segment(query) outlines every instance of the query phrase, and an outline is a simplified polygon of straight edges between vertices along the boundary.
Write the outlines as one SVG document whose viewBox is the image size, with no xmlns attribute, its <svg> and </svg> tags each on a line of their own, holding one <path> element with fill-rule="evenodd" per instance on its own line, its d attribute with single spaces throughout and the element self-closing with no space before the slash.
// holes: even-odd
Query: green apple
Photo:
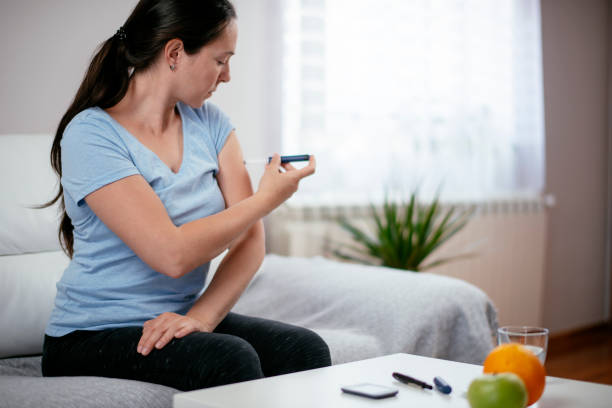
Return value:
<svg viewBox="0 0 612 408">
<path fill-rule="evenodd" d="M 489 374 L 485 374 L 474 379 L 469 386 L 467 393 L 467 398 L 472 408 L 525 408 L 528 398 L 527 390 L 522 380 L 515 374 L 509 373 Z"/>
</svg>

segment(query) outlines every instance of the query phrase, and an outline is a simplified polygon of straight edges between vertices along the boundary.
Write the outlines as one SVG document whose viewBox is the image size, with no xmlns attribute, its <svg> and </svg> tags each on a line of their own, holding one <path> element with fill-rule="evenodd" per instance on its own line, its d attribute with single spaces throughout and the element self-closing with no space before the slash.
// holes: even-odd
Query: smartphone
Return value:
<svg viewBox="0 0 612 408">
<path fill-rule="evenodd" d="M 346 393 L 365 397 L 369 398 L 378 399 L 386 398 L 395 396 L 399 391 L 395 388 L 375 384 L 367 383 L 363 383 L 347 386 L 341 387 L 341 390 Z"/>
</svg>

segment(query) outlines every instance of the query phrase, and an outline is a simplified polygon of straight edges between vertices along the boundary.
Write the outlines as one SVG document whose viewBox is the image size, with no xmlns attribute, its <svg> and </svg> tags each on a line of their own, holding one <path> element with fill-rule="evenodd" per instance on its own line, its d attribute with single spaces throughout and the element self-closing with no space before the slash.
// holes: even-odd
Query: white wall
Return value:
<svg viewBox="0 0 612 408">
<path fill-rule="evenodd" d="M 129 14 L 136 2 L 132 0 L 106 0 L 102 2 L 77 0 L 48 1 L 28 0 L 2 0 L 0 8 L 0 42 L 4 59 L 0 77 L 0 134 L 13 133 L 53 133 L 75 94 L 97 45 L 113 35 Z"/>
<path fill-rule="evenodd" d="M 282 47 L 280 32 L 281 28 L 278 3 L 284 0 L 233 0 L 238 15 L 239 35 L 236 53 L 231 61 L 232 79 L 230 83 L 221 85 L 212 100 L 222 108 L 232 119 L 247 158 L 263 158 L 274 152 L 281 152 L 280 139 L 280 124 L 278 120 L 281 110 L 280 100 L 281 92 L 281 66 L 277 63 Z"/>
<path fill-rule="evenodd" d="M 2 0 L 0 4 L 0 43 L 5 56 L 0 73 L 0 134 L 15 133 L 54 133 L 60 119 L 74 96 L 96 47 L 115 33 L 125 20 L 137 2 L 136 0 L 58 0 L 51 1 L 29 0 Z M 263 157 L 271 151 L 280 150 L 278 134 L 280 127 L 270 117 L 280 110 L 280 66 L 269 63 L 279 51 L 280 36 L 274 34 L 281 26 L 268 21 L 279 21 L 268 12 L 273 4 L 282 0 L 234 0 L 239 18 L 239 38 L 236 55 L 232 59 L 231 66 L 232 82 L 222 85 L 211 101 L 219 105 L 232 118 L 247 157 Z"/>
</svg>

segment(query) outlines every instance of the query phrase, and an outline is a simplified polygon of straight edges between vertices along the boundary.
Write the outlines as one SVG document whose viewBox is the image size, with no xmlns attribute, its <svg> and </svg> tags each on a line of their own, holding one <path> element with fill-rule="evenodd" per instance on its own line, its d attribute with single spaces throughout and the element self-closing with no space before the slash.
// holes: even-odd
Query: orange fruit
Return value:
<svg viewBox="0 0 612 408">
<path fill-rule="evenodd" d="M 486 358 L 483 365 L 483 372 L 492 374 L 497 373 L 511 372 L 520 377 L 523 381 L 527 390 L 528 396 L 527 406 L 537 402 L 544 391 L 546 372 L 544 367 L 536 355 L 526 348 L 519 344 L 509 343 L 500 345 L 493 349 Z"/>
</svg>

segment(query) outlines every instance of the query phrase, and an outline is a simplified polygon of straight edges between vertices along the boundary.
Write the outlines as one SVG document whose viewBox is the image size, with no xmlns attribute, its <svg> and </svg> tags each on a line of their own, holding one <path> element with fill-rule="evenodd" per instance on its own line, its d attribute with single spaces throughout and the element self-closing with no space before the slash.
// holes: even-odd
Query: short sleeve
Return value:
<svg viewBox="0 0 612 408">
<path fill-rule="evenodd" d="M 224 113 L 215 105 L 207 101 L 202 108 L 202 113 L 205 118 L 210 128 L 210 131 L 216 151 L 217 156 L 220 153 L 230 133 L 234 128 L 228 116 Z"/>
<path fill-rule="evenodd" d="M 84 203 L 84 198 L 89 194 L 106 185 L 125 177 L 139 173 L 126 147 L 113 128 L 94 118 L 86 118 L 71 122 L 66 129 L 61 140 L 61 155 L 62 173 L 61 182 L 64 190 L 68 192 L 74 201 L 81 207 Z"/>
</svg>

